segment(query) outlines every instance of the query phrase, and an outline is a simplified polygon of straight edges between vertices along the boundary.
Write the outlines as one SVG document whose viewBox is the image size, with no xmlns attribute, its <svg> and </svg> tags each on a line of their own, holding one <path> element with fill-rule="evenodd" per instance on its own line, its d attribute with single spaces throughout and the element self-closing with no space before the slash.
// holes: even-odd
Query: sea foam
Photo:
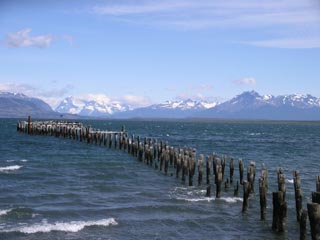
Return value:
<svg viewBox="0 0 320 240">
<path fill-rule="evenodd" d="M 294 179 L 286 179 L 286 182 L 289 183 L 294 183 Z"/>
<path fill-rule="evenodd" d="M 17 228 L 5 231 L 8 232 L 19 232 L 29 234 L 39 233 L 40 232 L 45 233 L 53 231 L 75 232 L 81 231 L 82 230 L 86 227 L 93 226 L 103 226 L 116 225 L 118 224 L 115 220 L 114 218 L 110 218 L 106 219 L 103 219 L 95 221 L 81 221 L 61 222 L 49 223 L 45 220 L 40 223 L 41 224 L 36 224 L 24 227 Z"/>
<path fill-rule="evenodd" d="M 13 210 L 11 209 L 3 209 L 5 210 L 0 210 L 0 216 L 5 215 L 11 211 Z"/>
<path fill-rule="evenodd" d="M 0 172 L 12 171 L 20 169 L 22 166 L 17 165 L 13 165 L 13 166 L 0 167 Z"/>
</svg>

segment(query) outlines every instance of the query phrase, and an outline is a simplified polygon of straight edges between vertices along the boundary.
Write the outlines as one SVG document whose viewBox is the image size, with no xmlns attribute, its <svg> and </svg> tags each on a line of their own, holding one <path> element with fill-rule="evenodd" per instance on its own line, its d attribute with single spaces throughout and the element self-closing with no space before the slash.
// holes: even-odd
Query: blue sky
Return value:
<svg viewBox="0 0 320 240">
<path fill-rule="evenodd" d="M 0 90 L 7 91 L 23 92 L 28 95 L 42 98 L 54 106 L 66 96 L 90 96 L 98 94 L 108 101 L 118 101 L 139 106 L 169 100 L 189 98 L 226 100 L 246 90 L 255 90 L 262 94 L 309 93 L 320 98 L 320 2 L 316 0 L 231 0 L 227 1 L 205 0 L 174 0 L 158 1 L 138 0 L 86 1 L 80 0 L 30 1 L 1 0 L 0 8 Z"/>
</svg>

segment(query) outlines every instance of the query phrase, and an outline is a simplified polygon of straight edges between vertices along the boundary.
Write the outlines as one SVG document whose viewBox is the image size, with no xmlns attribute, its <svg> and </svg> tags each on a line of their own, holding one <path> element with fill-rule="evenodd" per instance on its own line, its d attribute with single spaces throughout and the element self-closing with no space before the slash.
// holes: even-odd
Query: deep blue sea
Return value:
<svg viewBox="0 0 320 240">
<path fill-rule="evenodd" d="M 311 196 L 311 191 L 315 191 L 315 177 L 320 174 L 320 122 L 211 121 L 156 121 L 110 120 L 80 121 L 102 130 L 120 130 L 122 125 L 126 125 L 126 131 L 142 137 L 151 137 L 166 141 L 171 145 L 177 147 L 192 147 L 197 149 L 197 155 L 217 153 L 219 157 L 223 154 L 227 154 L 226 178 L 229 174 L 229 160 L 232 155 L 235 160 L 235 180 L 239 180 L 238 167 L 238 159 L 242 157 L 246 169 L 250 161 L 255 161 L 257 168 L 255 187 L 256 192 L 249 199 L 248 213 L 242 214 L 242 188 L 238 197 L 233 197 L 233 185 L 227 190 L 223 189 L 221 199 L 215 199 L 215 185 L 212 186 L 212 198 L 205 197 L 206 184 L 198 187 L 195 176 L 194 180 L 195 186 L 190 188 L 187 181 L 184 186 L 181 180 L 161 172 L 140 162 L 123 151 L 101 147 L 73 140 L 48 136 L 30 136 L 16 131 L 17 119 L 0 119 L 0 239 L 163 239 L 299 239 L 299 225 L 296 221 L 292 171 L 299 170 L 301 174 L 304 209 Z M 286 233 L 280 234 L 272 231 L 272 192 L 277 190 L 276 172 L 278 167 L 282 167 L 286 176 L 288 209 Z M 257 179 L 260 175 L 262 162 L 267 166 L 269 187 L 268 192 L 267 221 L 260 221 L 259 195 Z"/>
</svg>

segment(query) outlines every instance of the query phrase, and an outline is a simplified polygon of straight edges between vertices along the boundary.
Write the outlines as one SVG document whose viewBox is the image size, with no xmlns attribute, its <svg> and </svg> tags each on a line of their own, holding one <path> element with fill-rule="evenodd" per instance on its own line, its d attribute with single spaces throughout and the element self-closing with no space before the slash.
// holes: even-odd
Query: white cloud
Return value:
<svg viewBox="0 0 320 240">
<path fill-rule="evenodd" d="M 301 48 L 320 48 L 320 37 L 318 38 L 305 38 L 295 39 L 291 38 L 280 39 L 276 39 L 261 41 L 243 42 L 250 45 L 266 47 L 283 48 L 296 48 L 294 49 Z"/>
<path fill-rule="evenodd" d="M 149 98 L 145 96 L 129 95 L 125 95 L 123 96 L 122 96 L 114 98 L 114 101 L 120 101 L 118 102 L 123 103 L 131 106 L 136 108 L 137 107 L 143 107 L 148 106 L 152 103 L 150 99 Z"/>
<path fill-rule="evenodd" d="M 7 46 L 12 47 L 17 47 L 15 48 L 22 47 L 32 47 L 45 48 L 50 46 L 54 38 L 50 35 L 45 35 L 31 36 L 29 35 L 33 29 L 29 28 L 25 28 L 17 32 L 9 33 L 7 34 L 5 42 Z"/>
<path fill-rule="evenodd" d="M 223 1 L 201 0 L 167 0 L 161 1 L 139 0 L 128 0 L 126 1 L 114 1 L 91 8 L 93 13 L 111 17 L 128 23 L 140 24 L 186 30 L 191 30 L 209 28 L 240 30 L 246 29 L 250 30 L 255 29 L 260 37 L 259 41 L 244 39 L 234 39 L 230 42 L 235 42 L 239 43 L 244 42 L 258 46 L 267 47 L 284 47 L 284 42 L 289 43 L 291 48 L 302 48 L 319 47 L 318 41 L 306 39 L 310 38 L 315 39 L 320 39 L 320 32 L 318 27 L 320 22 L 320 5 L 318 1 L 314 0 L 270 0 L 266 1 L 254 0 L 233 0 Z"/>
<path fill-rule="evenodd" d="M 255 86 L 256 84 L 256 79 L 252 77 L 247 77 L 237 80 L 235 80 L 234 83 L 238 85 L 248 85 Z"/>
<path fill-rule="evenodd" d="M 26 84 L 14 83 L 0 83 L 0 91 L 6 92 L 21 93 L 22 93 L 30 97 L 34 97 L 39 98 L 43 100 L 47 103 L 53 108 L 55 108 L 64 97 L 73 89 L 73 85 L 66 85 L 60 88 L 54 88 L 50 90 L 43 90 L 39 88 Z"/>
</svg>

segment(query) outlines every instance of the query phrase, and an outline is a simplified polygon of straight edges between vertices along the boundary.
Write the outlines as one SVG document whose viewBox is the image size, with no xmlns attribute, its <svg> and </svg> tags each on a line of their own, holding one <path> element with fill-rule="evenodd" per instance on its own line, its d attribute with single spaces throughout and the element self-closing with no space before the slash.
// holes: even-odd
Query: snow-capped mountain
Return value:
<svg viewBox="0 0 320 240">
<path fill-rule="evenodd" d="M 110 116 L 116 113 L 127 111 L 131 107 L 123 105 L 116 101 L 112 101 L 104 96 L 100 95 L 89 95 L 82 97 L 68 97 L 61 102 L 55 110 L 60 113 L 64 113 L 77 114 L 81 116 L 103 117 Z"/>
<path fill-rule="evenodd" d="M 276 96 L 270 95 L 261 95 L 253 90 L 249 92 L 244 92 L 228 101 L 225 102 L 207 110 L 203 111 L 198 114 L 199 117 L 222 118 L 256 119 L 272 119 L 295 120 L 309 120 L 320 119 L 320 99 L 310 95 L 296 94 Z"/>
<path fill-rule="evenodd" d="M 129 111 L 123 112 L 119 114 L 116 114 L 116 117 L 123 118 L 134 118 L 132 117 L 139 118 L 183 118 L 188 117 L 199 112 L 216 106 L 219 103 L 217 102 L 199 101 L 188 99 L 187 100 L 171 101 L 167 101 L 163 103 L 157 104 L 152 105 L 147 107 L 139 108 Z"/>
<path fill-rule="evenodd" d="M 217 105 L 219 103 L 218 102 L 198 101 L 187 99 L 188 100 L 172 101 L 167 101 L 163 103 L 150 106 L 150 108 L 155 109 L 171 109 L 190 110 L 199 110 L 211 108 Z"/>
</svg>

